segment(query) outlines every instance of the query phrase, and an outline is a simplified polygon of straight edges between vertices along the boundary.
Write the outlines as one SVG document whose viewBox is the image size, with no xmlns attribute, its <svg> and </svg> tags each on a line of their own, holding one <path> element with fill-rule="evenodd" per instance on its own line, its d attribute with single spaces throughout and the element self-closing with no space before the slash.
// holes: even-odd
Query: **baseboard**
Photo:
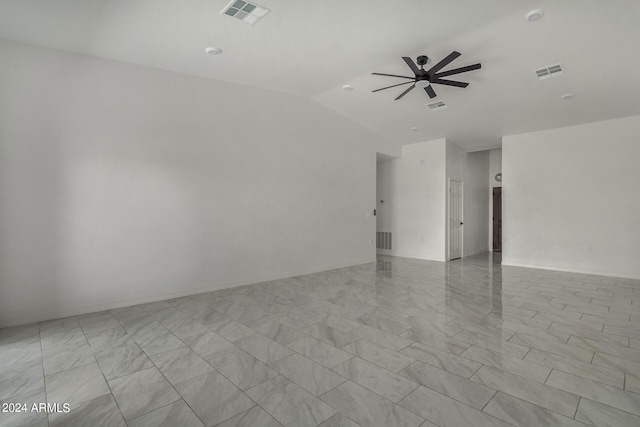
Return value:
<svg viewBox="0 0 640 427">
<path fill-rule="evenodd" d="M 640 273 L 636 275 L 628 275 L 624 273 L 614 272 L 609 272 L 593 270 L 573 269 L 561 267 L 554 267 L 539 265 L 523 263 L 505 262 L 503 258 L 502 266 L 506 266 L 526 268 L 554 271 L 570 273 L 575 273 L 596 276 L 608 277 L 625 279 L 640 280 Z"/>
<path fill-rule="evenodd" d="M 0 323 L 0 328 L 12 327 L 44 321 L 86 314 L 96 312 L 114 309 L 177 298 L 208 292 L 245 286 L 277 280 L 318 273 L 365 264 L 376 262 L 376 258 L 374 257 L 348 263 L 330 265 L 316 269 L 293 271 L 287 272 L 272 276 L 258 279 L 253 279 L 240 282 L 234 282 L 177 290 L 177 291 L 120 300 L 71 308 L 63 308 L 61 310 L 33 317 L 7 322 Z"/>
<path fill-rule="evenodd" d="M 414 254 L 400 253 L 394 252 L 390 252 L 388 253 L 377 253 L 380 255 L 388 256 L 393 257 L 404 258 L 420 260 L 425 261 L 442 262 L 446 262 L 445 258 L 441 259 L 426 258 L 419 255 Z"/>
</svg>

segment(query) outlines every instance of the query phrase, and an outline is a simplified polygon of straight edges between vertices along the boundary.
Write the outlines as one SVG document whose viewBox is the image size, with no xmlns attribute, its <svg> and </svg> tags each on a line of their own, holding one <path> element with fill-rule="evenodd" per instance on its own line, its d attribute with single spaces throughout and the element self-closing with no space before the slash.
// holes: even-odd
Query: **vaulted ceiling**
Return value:
<svg viewBox="0 0 640 427">
<path fill-rule="evenodd" d="M 501 136 L 626 116 L 640 114 L 640 58 L 636 46 L 640 37 L 640 1 L 636 0 L 313 0 L 259 0 L 255 1 L 272 11 L 253 26 L 219 13 L 230 1 L 226 0 L 0 0 L 0 38 L 4 39 L 299 95 L 311 98 L 401 145 L 445 136 L 470 151 L 499 146 Z M 483 68 L 454 78 L 471 84 L 465 89 L 436 85 L 437 98 L 448 106 L 434 112 L 424 105 L 431 101 L 423 91 L 416 88 L 400 100 L 393 101 L 403 87 L 372 93 L 374 89 L 402 82 L 391 77 L 371 76 L 371 72 L 411 75 L 401 56 L 428 55 L 431 66 L 455 49 L 463 54 L 445 69 L 481 62 Z M 541 82 L 532 70 L 560 62 L 565 74 Z M 544 18 L 536 22 L 528 22 L 524 16 L 533 9 L 544 10 Z M 203 52 L 209 45 L 223 49 L 222 55 L 212 56 Z M 567 93 L 575 95 L 570 101 L 560 97 Z M 353 91 L 343 91 L 344 84 L 352 85 Z"/>
</svg>

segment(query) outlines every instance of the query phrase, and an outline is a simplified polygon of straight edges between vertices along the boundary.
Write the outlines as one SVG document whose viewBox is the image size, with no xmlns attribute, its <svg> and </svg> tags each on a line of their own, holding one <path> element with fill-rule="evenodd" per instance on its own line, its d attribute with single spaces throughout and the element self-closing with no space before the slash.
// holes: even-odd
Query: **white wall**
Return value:
<svg viewBox="0 0 640 427">
<path fill-rule="evenodd" d="M 503 264 L 544 268 L 625 277 L 640 278 L 640 120 L 640 116 L 626 118 L 520 135 L 503 137 L 503 182 L 504 192 L 503 215 Z"/>
<path fill-rule="evenodd" d="M 464 220 L 463 231 L 463 256 L 469 256 L 487 251 L 489 236 L 487 227 L 489 207 L 488 202 L 489 185 L 486 179 L 489 169 L 489 151 L 483 151 L 468 153 L 448 140 L 446 146 L 446 175 L 449 180 L 463 181 L 463 216 Z M 449 232 L 445 236 L 445 253 L 448 254 L 448 246 Z M 449 212 L 447 199 L 446 207 L 447 217 Z M 448 193 L 448 188 L 444 190 Z"/>
<path fill-rule="evenodd" d="M 489 150 L 489 184 L 490 188 L 497 187 L 502 187 L 502 182 L 497 181 L 495 178 L 496 174 L 500 173 L 502 170 L 501 159 L 502 161 L 502 150 L 500 149 Z"/>
<path fill-rule="evenodd" d="M 379 252 L 399 256 L 441 261 L 445 260 L 444 244 L 445 240 L 445 166 L 446 142 L 443 138 L 437 140 L 403 146 L 403 158 L 378 162 L 377 187 L 377 230 L 393 232 L 393 250 Z"/>
<path fill-rule="evenodd" d="M 0 289 L 0 326 L 63 316 L 366 262 L 375 260 L 374 236 L 375 176 L 376 151 L 383 151 L 384 142 L 371 132 L 304 98 L 7 42 L 0 42 Z"/>
</svg>

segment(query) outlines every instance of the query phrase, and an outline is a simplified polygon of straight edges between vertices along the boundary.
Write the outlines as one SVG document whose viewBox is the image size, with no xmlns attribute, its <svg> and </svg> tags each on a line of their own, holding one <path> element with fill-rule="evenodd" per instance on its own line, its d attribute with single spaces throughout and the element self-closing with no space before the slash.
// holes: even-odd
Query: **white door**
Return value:
<svg viewBox="0 0 640 427">
<path fill-rule="evenodd" d="M 463 253 L 463 182 L 460 181 L 450 180 L 449 184 L 449 260 L 461 258 Z"/>
</svg>

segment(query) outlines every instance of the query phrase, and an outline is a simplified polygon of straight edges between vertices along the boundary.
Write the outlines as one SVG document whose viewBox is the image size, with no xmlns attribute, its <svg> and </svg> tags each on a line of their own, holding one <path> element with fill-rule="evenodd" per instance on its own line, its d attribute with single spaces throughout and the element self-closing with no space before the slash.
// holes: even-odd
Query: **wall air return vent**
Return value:
<svg viewBox="0 0 640 427">
<path fill-rule="evenodd" d="M 242 0 L 232 0 L 220 13 L 240 20 L 251 25 L 254 24 L 270 12 L 270 10 L 257 4 Z"/>
<path fill-rule="evenodd" d="M 542 80 L 561 75 L 564 73 L 563 69 L 561 64 L 555 64 L 535 70 L 534 71 L 539 79 Z"/>
<path fill-rule="evenodd" d="M 445 104 L 441 101 L 436 101 L 436 102 L 425 104 L 428 107 L 433 110 L 439 110 L 443 109 L 448 108 L 446 104 Z"/>
<path fill-rule="evenodd" d="M 391 250 L 392 248 L 392 233 L 390 232 L 376 232 L 376 248 L 379 249 L 384 249 Z"/>
</svg>

